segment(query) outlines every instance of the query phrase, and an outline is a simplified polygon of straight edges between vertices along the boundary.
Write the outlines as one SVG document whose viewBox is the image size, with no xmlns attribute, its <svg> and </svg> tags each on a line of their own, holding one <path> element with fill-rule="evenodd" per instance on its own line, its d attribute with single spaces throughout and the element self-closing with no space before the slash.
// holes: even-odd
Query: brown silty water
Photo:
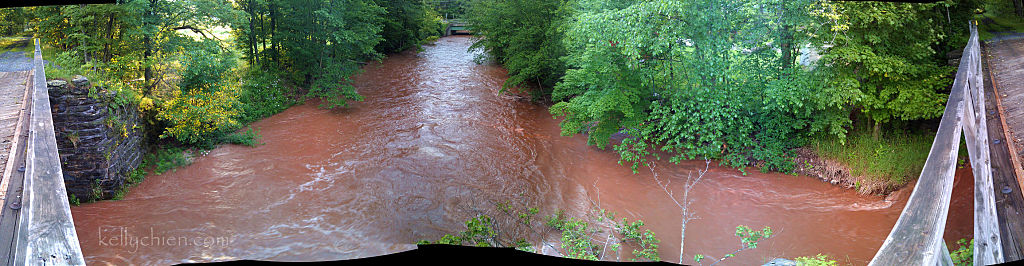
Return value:
<svg viewBox="0 0 1024 266">
<path fill-rule="evenodd" d="M 457 36 L 443 38 L 420 53 L 405 52 L 368 65 L 356 79 L 356 88 L 367 99 L 340 110 L 319 110 L 314 100 L 253 124 L 261 132 L 263 145 L 252 147 L 224 145 L 197 159 L 189 166 L 149 178 L 121 200 L 85 204 L 71 209 L 88 264 L 168 264 L 181 262 L 250 259 L 293 261 L 332 260 L 376 256 L 415 248 L 413 242 L 463 230 L 465 220 L 482 210 L 493 209 L 493 202 L 512 201 L 540 208 L 545 215 L 558 208 L 580 215 L 597 204 L 624 217 L 643 220 L 662 241 L 660 250 L 663 260 L 678 261 L 680 213 L 644 167 L 638 175 L 618 163 L 618 154 L 586 145 L 585 136 L 563 137 L 547 108 L 498 93 L 508 74 L 498 65 L 473 63 L 474 54 L 466 51 L 473 38 Z M 695 253 L 720 256 L 739 248 L 740 242 L 733 234 L 737 225 L 771 226 L 777 234 L 754 249 L 722 262 L 727 265 L 761 264 L 773 257 L 791 258 L 822 253 L 836 256 L 843 263 L 866 264 L 881 245 L 904 207 L 910 187 L 887 197 L 861 195 L 805 176 L 752 172 L 748 174 L 714 164 L 692 194 L 696 217 L 687 228 L 684 262 L 690 262 Z M 971 172 L 959 170 L 966 181 L 957 183 L 946 235 L 950 241 L 971 235 Z M 657 176 L 679 186 L 688 174 L 705 167 L 703 162 L 657 163 Z"/>
</svg>

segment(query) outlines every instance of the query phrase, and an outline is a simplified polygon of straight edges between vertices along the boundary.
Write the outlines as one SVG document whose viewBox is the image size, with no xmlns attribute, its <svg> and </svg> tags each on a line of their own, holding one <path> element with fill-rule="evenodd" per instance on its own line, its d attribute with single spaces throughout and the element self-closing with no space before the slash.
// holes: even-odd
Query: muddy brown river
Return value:
<svg viewBox="0 0 1024 266">
<path fill-rule="evenodd" d="M 644 167 L 638 175 L 618 163 L 618 154 L 586 145 L 585 136 L 560 137 L 558 123 L 543 107 L 498 93 L 507 73 L 498 65 L 473 63 L 474 54 L 467 52 L 472 37 L 456 36 L 443 38 L 422 52 L 392 55 L 380 63 L 370 63 L 356 79 L 358 91 L 367 99 L 342 110 L 322 110 L 314 100 L 253 124 L 261 132 L 263 145 L 252 147 L 225 145 L 195 159 L 194 164 L 162 175 L 150 176 L 122 200 L 83 204 L 71 208 L 83 251 L 89 265 L 117 264 L 159 265 L 176 263 L 248 259 L 291 261 L 334 260 L 373 256 L 413 249 L 416 241 L 464 229 L 464 221 L 482 209 L 493 209 L 493 202 L 512 201 L 541 208 L 543 215 L 559 208 L 578 215 L 599 205 L 624 217 L 643 220 L 661 240 L 661 257 L 669 262 L 678 260 L 680 213 Z M 771 226 L 777 235 L 722 263 L 728 265 L 756 265 L 775 257 L 791 258 L 822 253 L 834 256 L 843 264 L 865 265 L 881 245 L 909 197 L 910 187 L 886 197 L 861 195 L 808 177 L 754 171 L 748 174 L 714 164 L 693 193 L 696 219 L 688 225 L 684 256 L 688 259 L 699 253 L 718 257 L 739 248 L 739 240 L 733 235 L 736 225 Z M 972 234 L 972 182 L 969 170 L 959 169 L 946 236 L 948 242 Z M 705 166 L 703 162 L 657 163 L 658 177 L 680 184 L 687 174 Z"/>
</svg>

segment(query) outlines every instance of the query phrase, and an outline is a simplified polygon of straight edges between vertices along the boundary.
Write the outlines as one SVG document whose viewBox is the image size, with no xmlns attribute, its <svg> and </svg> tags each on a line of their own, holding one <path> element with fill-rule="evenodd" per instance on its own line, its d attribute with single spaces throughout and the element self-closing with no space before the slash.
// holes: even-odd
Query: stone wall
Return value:
<svg viewBox="0 0 1024 266">
<path fill-rule="evenodd" d="M 122 107 L 112 103 L 117 94 L 93 87 L 85 77 L 77 76 L 70 83 L 63 80 L 49 80 L 47 84 L 60 158 L 67 191 L 81 201 L 110 199 L 126 184 L 128 174 L 141 163 L 144 152 L 142 145 L 143 132 L 137 106 L 130 104 Z"/>
</svg>

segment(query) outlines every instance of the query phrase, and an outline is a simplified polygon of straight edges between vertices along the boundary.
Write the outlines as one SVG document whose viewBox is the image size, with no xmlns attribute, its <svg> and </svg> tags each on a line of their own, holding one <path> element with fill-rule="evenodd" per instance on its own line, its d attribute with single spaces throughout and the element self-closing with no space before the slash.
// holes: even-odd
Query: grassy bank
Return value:
<svg viewBox="0 0 1024 266">
<path fill-rule="evenodd" d="M 27 53 L 31 53 L 33 51 L 34 47 L 30 45 L 31 39 L 27 37 L 13 36 L 7 37 L 0 37 L 0 54 L 8 52 L 14 52 L 23 51 Z"/>
<path fill-rule="evenodd" d="M 912 132 L 900 131 L 883 133 L 878 139 L 874 138 L 869 130 L 850 132 L 845 143 L 833 138 L 820 138 L 812 140 L 809 145 L 819 157 L 837 162 L 849 169 L 849 173 L 857 189 L 863 191 L 860 186 L 868 184 L 880 187 L 885 191 L 890 191 L 903 186 L 918 177 L 927 157 L 934 138 L 934 132 Z"/>
</svg>

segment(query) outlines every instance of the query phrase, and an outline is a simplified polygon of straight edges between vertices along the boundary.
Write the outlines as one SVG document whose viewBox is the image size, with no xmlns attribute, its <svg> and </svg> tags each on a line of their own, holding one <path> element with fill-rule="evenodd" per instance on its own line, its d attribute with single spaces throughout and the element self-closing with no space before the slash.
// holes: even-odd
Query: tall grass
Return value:
<svg viewBox="0 0 1024 266">
<path fill-rule="evenodd" d="M 819 156 L 838 161 L 849 167 L 853 176 L 859 176 L 871 180 L 883 181 L 893 186 L 903 186 L 918 176 L 928 156 L 934 137 L 934 133 L 891 132 L 883 135 L 877 141 L 869 131 L 854 131 L 848 136 L 845 145 L 834 138 L 819 138 L 811 141 L 810 146 L 814 148 Z"/>
</svg>

